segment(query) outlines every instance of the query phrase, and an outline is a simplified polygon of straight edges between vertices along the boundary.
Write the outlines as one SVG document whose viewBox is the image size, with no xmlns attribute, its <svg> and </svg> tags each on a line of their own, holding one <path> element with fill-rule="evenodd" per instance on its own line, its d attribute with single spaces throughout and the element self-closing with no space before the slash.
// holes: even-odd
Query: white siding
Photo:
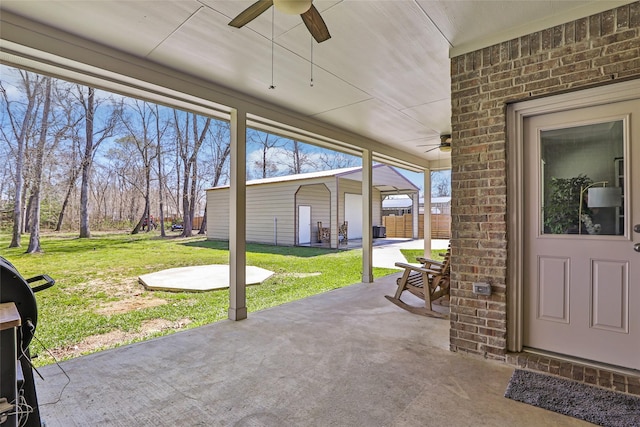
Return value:
<svg viewBox="0 0 640 427">
<path fill-rule="evenodd" d="M 301 185 L 322 183 L 327 178 L 314 178 L 316 179 L 278 182 L 247 186 L 247 212 L 246 241 L 251 242 L 273 244 L 277 241 L 278 245 L 295 246 L 296 226 L 296 217 L 295 194 Z M 229 187 L 207 189 L 207 237 L 211 239 L 229 239 Z M 274 218 L 277 218 L 277 237 L 275 226 Z M 331 198 L 326 198 L 327 204 Z M 312 209 L 312 220 L 314 214 Z"/>
<path fill-rule="evenodd" d="M 382 226 L 382 195 L 380 191 L 374 188 L 372 194 L 372 226 Z"/>
<path fill-rule="evenodd" d="M 246 238 L 248 242 L 271 244 L 285 245 L 292 246 L 296 244 L 297 226 L 297 205 L 311 205 L 312 235 L 312 242 L 317 241 L 317 222 L 322 221 L 324 226 L 331 226 L 331 247 L 337 247 L 338 237 L 338 225 L 344 221 L 344 193 L 361 194 L 361 182 L 339 178 L 339 195 L 336 191 L 337 181 L 335 177 L 321 177 L 311 179 L 268 183 L 247 186 L 247 223 Z M 211 239 L 229 240 L 229 187 L 207 190 L 207 237 Z M 373 189 L 373 225 L 381 225 L 382 204 L 380 191 Z M 277 217 L 277 237 L 273 219 Z"/>
<path fill-rule="evenodd" d="M 294 199 L 293 195 L 299 184 L 295 182 L 286 182 L 251 186 L 247 186 L 247 241 L 274 244 L 283 245 L 294 245 L 295 239 L 294 208 Z M 274 219 L 277 219 L 277 237 L 276 232 Z"/>
<path fill-rule="evenodd" d="M 212 189 L 207 191 L 207 238 L 218 240 L 229 240 L 229 188 L 219 188 L 217 189 Z"/>
</svg>

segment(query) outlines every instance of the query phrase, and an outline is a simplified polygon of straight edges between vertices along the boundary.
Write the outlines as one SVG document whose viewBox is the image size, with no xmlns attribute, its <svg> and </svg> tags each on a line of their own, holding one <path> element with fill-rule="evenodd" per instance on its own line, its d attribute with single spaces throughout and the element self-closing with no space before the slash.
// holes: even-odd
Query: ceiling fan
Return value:
<svg viewBox="0 0 640 427">
<path fill-rule="evenodd" d="M 230 22 L 229 25 L 238 28 L 240 28 L 252 21 L 267 10 L 272 6 L 277 10 L 283 13 L 290 14 L 299 14 L 311 34 L 318 43 L 325 41 L 331 38 L 327 27 L 323 19 L 318 11 L 312 3 L 312 0 L 259 0 L 243 11 Z"/>
<path fill-rule="evenodd" d="M 451 140 L 452 142 L 451 135 L 446 134 L 448 135 L 441 135 L 440 138 L 440 143 L 438 144 L 428 144 L 418 145 L 419 147 L 422 146 L 432 146 L 435 147 L 428 150 L 424 152 L 426 153 L 438 149 L 442 152 L 450 152 L 451 150 Z"/>
</svg>

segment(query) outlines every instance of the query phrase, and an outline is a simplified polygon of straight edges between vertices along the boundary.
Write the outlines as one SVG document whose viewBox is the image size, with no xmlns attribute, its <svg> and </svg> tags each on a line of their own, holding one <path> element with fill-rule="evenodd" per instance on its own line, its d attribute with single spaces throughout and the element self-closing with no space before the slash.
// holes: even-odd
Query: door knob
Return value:
<svg viewBox="0 0 640 427">
<path fill-rule="evenodd" d="M 639 233 L 640 233 L 640 224 L 635 224 L 633 228 L 634 232 Z"/>
<path fill-rule="evenodd" d="M 640 252 L 640 243 L 638 243 L 634 245 L 634 249 L 636 252 Z"/>
</svg>

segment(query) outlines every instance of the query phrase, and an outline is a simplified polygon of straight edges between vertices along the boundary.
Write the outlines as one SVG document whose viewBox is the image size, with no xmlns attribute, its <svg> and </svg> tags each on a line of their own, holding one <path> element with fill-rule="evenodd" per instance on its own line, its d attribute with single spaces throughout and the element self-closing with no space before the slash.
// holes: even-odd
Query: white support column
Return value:
<svg viewBox="0 0 640 427">
<path fill-rule="evenodd" d="M 412 195 L 412 239 L 419 239 L 419 192 L 417 192 Z M 425 214 L 426 216 L 426 211 Z"/>
<path fill-rule="evenodd" d="M 362 216 L 363 214 L 362 223 L 362 283 L 372 283 L 374 279 L 373 276 L 373 247 L 372 242 L 373 238 L 372 219 L 372 155 L 370 150 L 364 150 L 362 156 Z"/>
<path fill-rule="evenodd" d="M 246 111 L 236 109 L 232 109 L 231 113 L 230 128 L 231 137 L 230 152 L 230 210 L 229 233 L 229 281 L 229 303 L 228 316 L 230 320 L 241 320 L 247 318 L 246 297 Z"/>
<path fill-rule="evenodd" d="M 431 175 L 431 170 L 425 167 L 424 174 L 424 215 L 423 219 L 424 223 L 424 247 L 425 257 L 430 258 L 431 256 Z"/>
</svg>

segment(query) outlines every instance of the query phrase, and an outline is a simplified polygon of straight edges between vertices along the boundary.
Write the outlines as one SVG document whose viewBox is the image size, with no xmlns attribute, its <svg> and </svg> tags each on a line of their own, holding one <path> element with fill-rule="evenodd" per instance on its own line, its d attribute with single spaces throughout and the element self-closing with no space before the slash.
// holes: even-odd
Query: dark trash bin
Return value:
<svg viewBox="0 0 640 427">
<path fill-rule="evenodd" d="M 382 238 L 386 237 L 386 227 L 378 226 L 373 226 L 373 238 Z"/>
</svg>

